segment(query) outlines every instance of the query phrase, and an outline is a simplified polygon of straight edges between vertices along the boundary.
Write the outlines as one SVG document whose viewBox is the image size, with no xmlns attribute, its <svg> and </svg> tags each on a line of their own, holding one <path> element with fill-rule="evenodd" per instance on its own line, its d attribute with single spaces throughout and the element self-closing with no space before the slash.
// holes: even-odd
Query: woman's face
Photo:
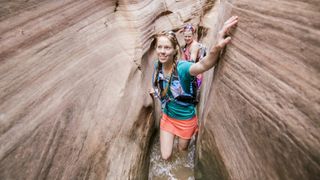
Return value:
<svg viewBox="0 0 320 180">
<path fill-rule="evenodd" d="M 162 63 L 166 63 L 172 61 L 173 63 L 174 56 L 176 53 L 175 48 L 174 48 L 172 43 L 171 42 L 168 38 L 164 36 L 160 36 L 159 38 L 158 36 L 157 42 L 156 51 L 160 62 Z"/>
<path fill-rule="evenodd" d="M 184 33 L 184 39 L 186 43 L 187 45 L 188 43 L 188 45 L 192 43 L 193 39 L 193 34 L 191 30 L 185 30 Z"/>
</svg>

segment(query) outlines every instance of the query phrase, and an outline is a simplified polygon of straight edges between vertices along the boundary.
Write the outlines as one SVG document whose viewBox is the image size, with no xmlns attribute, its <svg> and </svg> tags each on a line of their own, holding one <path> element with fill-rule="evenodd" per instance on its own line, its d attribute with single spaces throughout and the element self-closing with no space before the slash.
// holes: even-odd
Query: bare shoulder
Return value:
<svg viewBox="0 0 320 180">
<path fill-rule="evenodd" d="M 193 50 L 199 50 L 200 48 L 200 43 L 196 41 L 194 41 L 193 43 L 192 41 L 191 48 Z"/>
</svg>

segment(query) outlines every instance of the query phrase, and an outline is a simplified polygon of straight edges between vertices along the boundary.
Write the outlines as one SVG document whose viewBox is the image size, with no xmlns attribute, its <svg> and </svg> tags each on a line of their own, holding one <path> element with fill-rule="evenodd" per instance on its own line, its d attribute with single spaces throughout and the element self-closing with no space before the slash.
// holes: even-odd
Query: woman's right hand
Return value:
<svg viewBox="0 0 320 180">
<path fill-rule="evenodd" d="M 196 76 L 199 74 L 203 73 L 211 68 L 216 64 L 221 50 L 229 43 L 230 43 L 231 39 L 230 34 L 231 36 L 231 31 L 235 28 L 238 22 L 238 16 L 233 16 L 227 20 L 224 24 L 222 28 L 218 33 L 217 41 L 216 45 L 212 46 L 209 53 L 204 58 L 204 59 L 194 64 L 190 67 L 189 71 L 192 76 Z"/>
<path fill-rule="evenodd" d="M 238 16 L 232 16 L 225 22 L 222 28 L 218 33 L 217 45 L 215 46 L 218 47 L 219 49 L 223 49 L 231 40 L 231 36 L 230 38 L 231 32 L 236 26 L 238 22 Z"/>
</svg>

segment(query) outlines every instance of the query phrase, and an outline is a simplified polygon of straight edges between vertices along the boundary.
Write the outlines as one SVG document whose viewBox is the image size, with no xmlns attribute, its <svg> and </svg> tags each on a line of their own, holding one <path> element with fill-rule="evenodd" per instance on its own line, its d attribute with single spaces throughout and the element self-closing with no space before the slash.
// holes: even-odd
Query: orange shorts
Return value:
<svg viewBox="0 0 320 180">
<path fill-rule="evenodd" d="M 160 124 L 160 129 L 171 133 L 180 137 L 184 139 L 191 139 L 194 133 L 196 133 L 198 129 L 198 122 L 197 116 L 195 116 L 192 118 L 188 120 L 178 120 L 170 117 L 163 113 L 162 116 Z"/>
</svg>

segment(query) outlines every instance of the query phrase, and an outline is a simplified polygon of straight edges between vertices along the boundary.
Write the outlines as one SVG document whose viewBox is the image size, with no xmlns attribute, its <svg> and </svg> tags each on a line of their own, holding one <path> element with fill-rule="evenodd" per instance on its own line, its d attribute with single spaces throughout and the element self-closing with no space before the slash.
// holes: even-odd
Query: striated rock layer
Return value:
<svg viewBox="0 0 320 180">
<path fill-rule="evenodd" d="M 201 179 L 235 179 L 240 180 L 273 179 L 308 179 L 312 180 L 320 177 L 320 133 L 319 129 L 320 121 L 320 33 L 320 1 L 269 1 L 240 0 L 236 1 L 217 1 L 204 20 L 207 23 L 215 23 L 218 27 L 231 14 L 237 14 L 240 18 L 240 23 L 234 34 L 232 43 L 227 49 L 216 69 L 212 81 L 213 71 L 205 74 L 206 79 L 203 87 L 201 112 L 202 119 L 198 141 L 197 177 Z"/>
<path fill-rule="evenodd" d="M 202 88 L 202 101 L 199 108 L 201 124 L 198 141 L 197 178 L 202 179 L 296 179 L 314 179 L 319 176 L 319 148 L 320 86 L 319 47 L 320 24 L 319 19 L 320 6 L 318 1 L 255 1 L 251 0 L 225 1 L 184 1 L 170 0 L 154 1 L 150 0 L 130 1 L 91 0 L 83 1 L 68 0 L 60 1 L 4 1 L 0 2 L 0 179 L 146 179 L 148 167 L 148 148 L 154 125 L 152 101 L 147 92 L 150 82 L 154 52 L 150 45 L 154 34 L 163 30 L 177 30 L 187 21 L 203 26 L 203 42 L 209 47 L 215 42 L 215 35 L 225 19 L 232 14 L 240 15 L 240 23 L 234 35 L 232 43 L 222 57 L 213 77 L 213 71 L 205 72 L 205 81 Z"/>
<path fill-rule="evenodd" d="M 150 0 L 140 1 L 91 0 L 81 1 L 69 0 L 59 1 L 0 1 L 0 170 L 0 179 L 146 179 L 148 172 L 148 151 L 149 141 L 153 131 L 152 100 L 146 91 L 150 83 L 152 51 L 148 51 L 154 34 L 162 30 L 177 29 L 186 21 L 192 20 L 198 21 L 206 3 L 202 1 L 187 1 L 177 2 L 172 0 L 154 1 Z"/>
</svg>

